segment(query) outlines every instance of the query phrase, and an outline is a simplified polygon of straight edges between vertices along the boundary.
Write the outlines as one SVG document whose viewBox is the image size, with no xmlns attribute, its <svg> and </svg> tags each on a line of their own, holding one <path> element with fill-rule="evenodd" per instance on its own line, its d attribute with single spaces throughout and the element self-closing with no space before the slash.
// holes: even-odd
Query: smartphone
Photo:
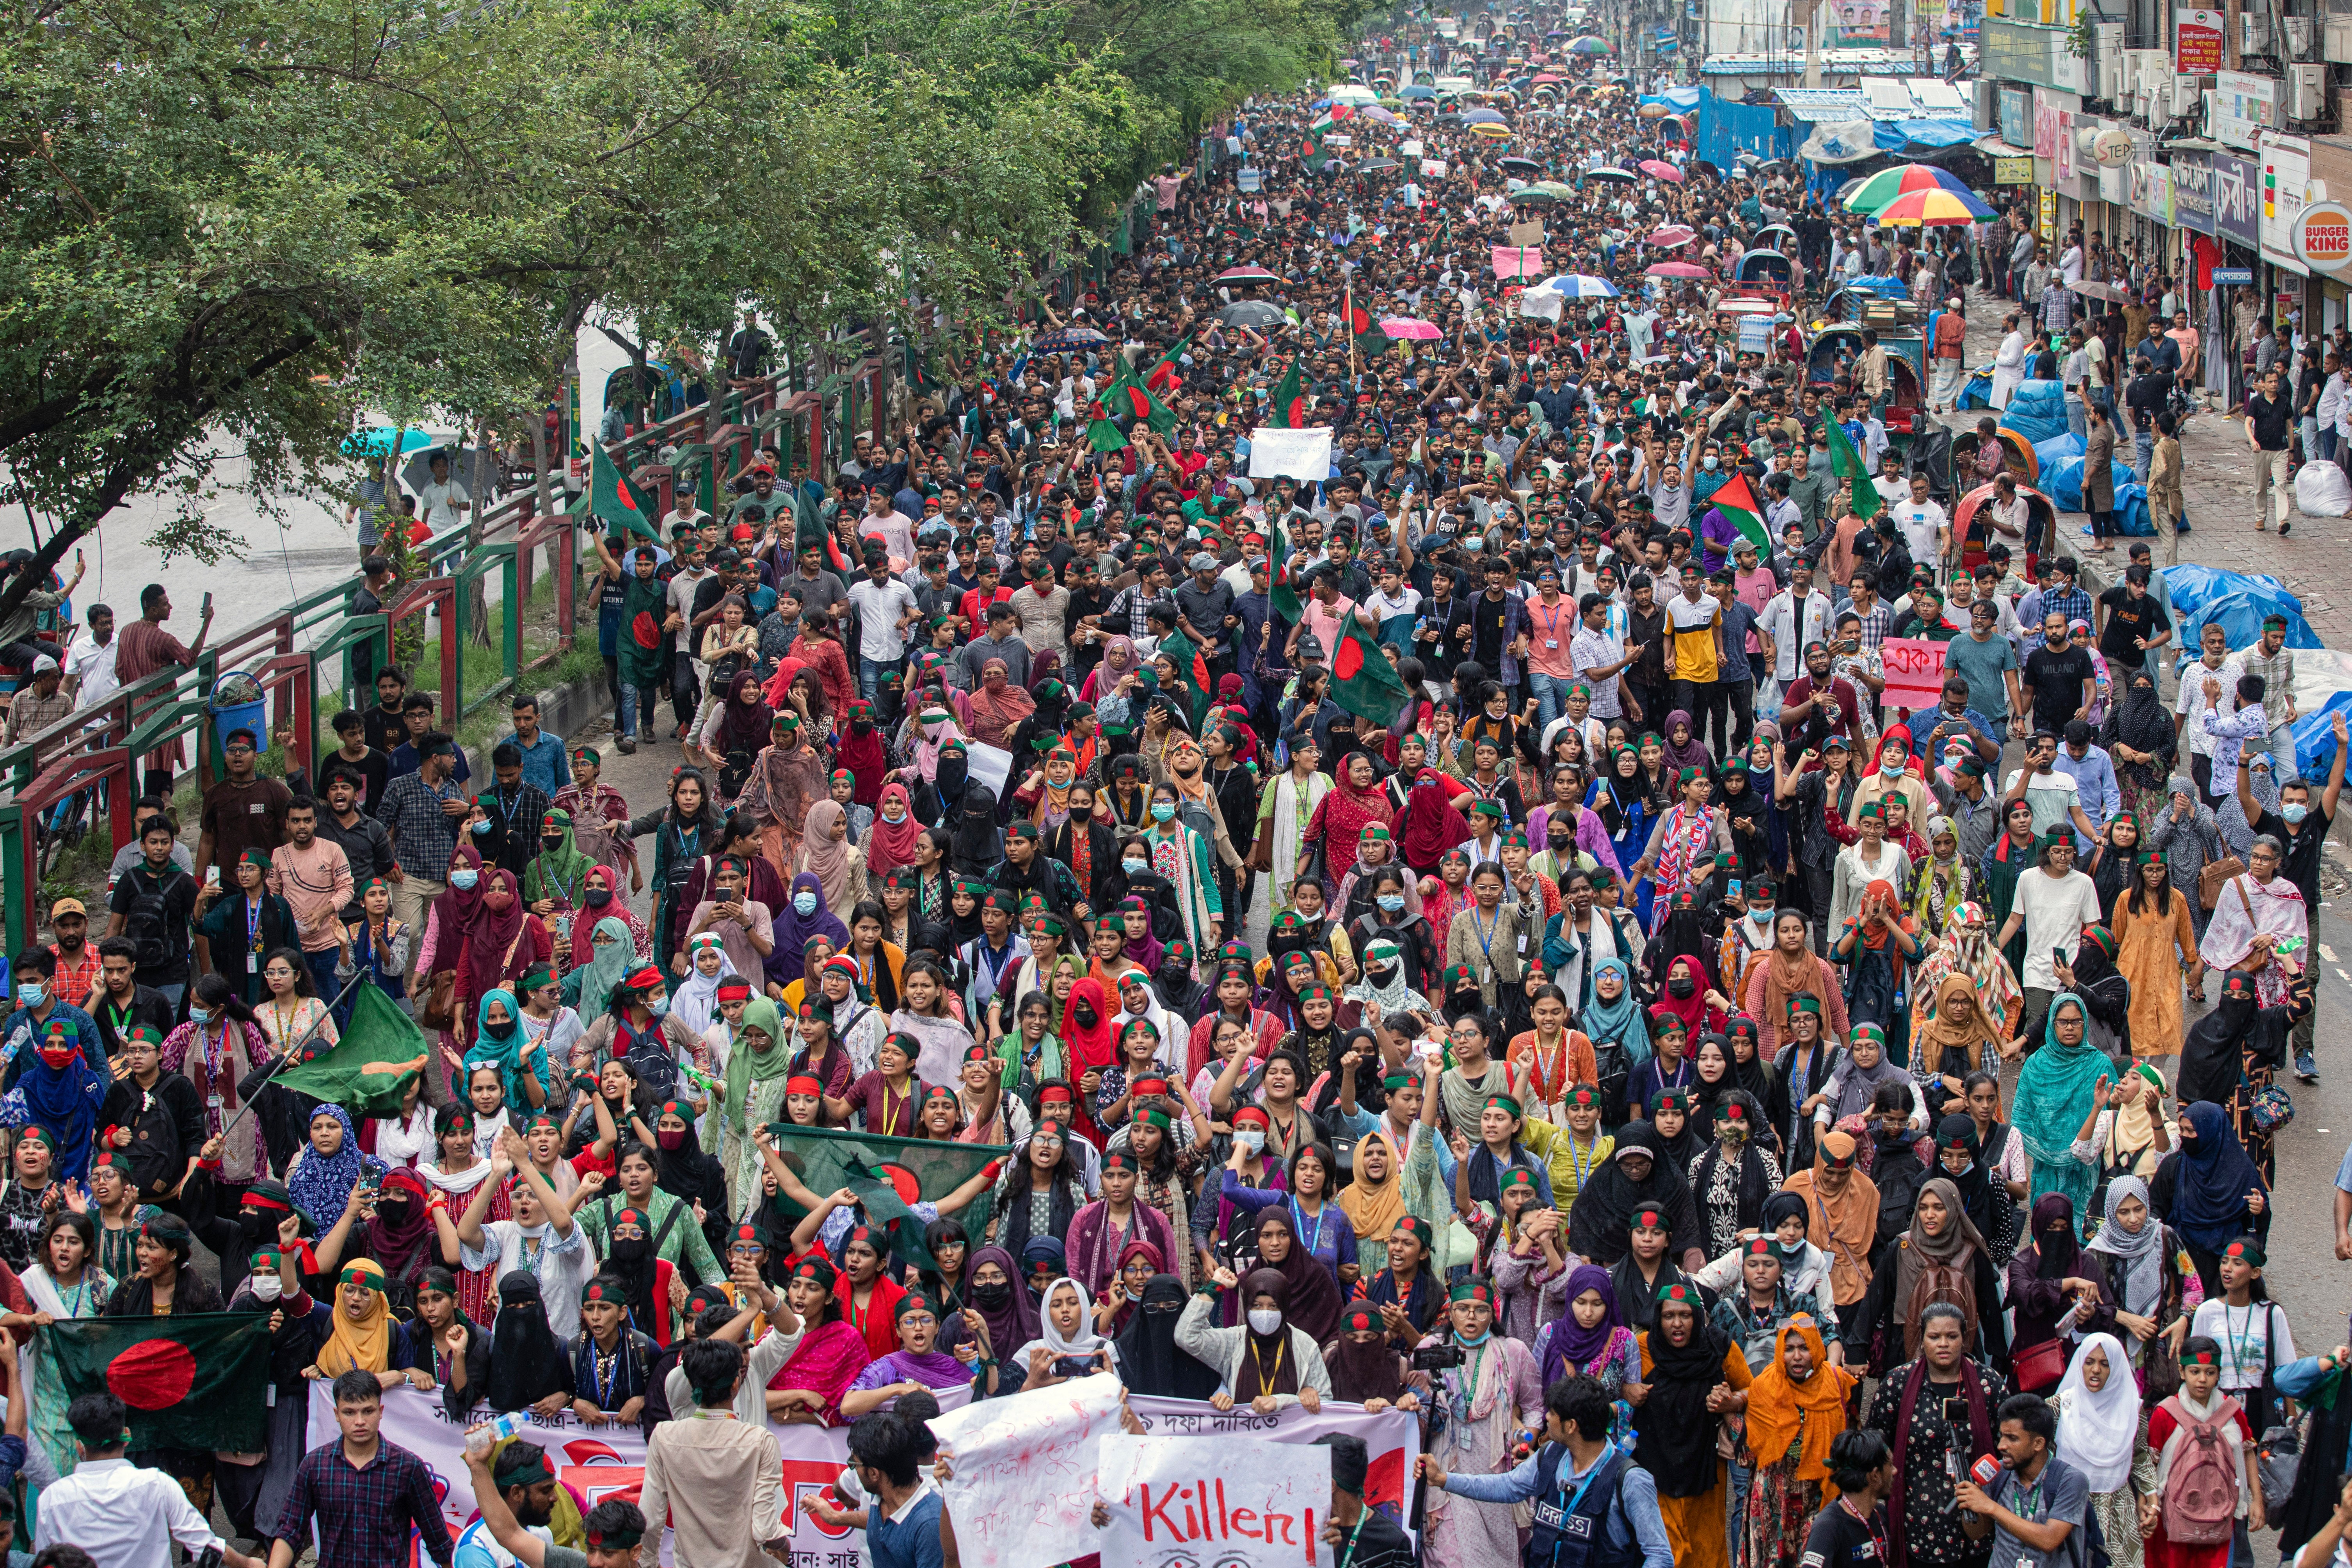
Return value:
<svg viewBox="0 0 2352 1568">
<path fill-rule="evenodd" d="M 1727 882 L 1726 892 L 1728 897 L 1742 897 L 1742 882 L 1738 879 L 1732 879 Z"/>
<path fill-rule="evenodd" d="M 2053 966 L 2063 967 L 2069 965 L 2069 960 L 2063 947 L 2053 947 L 2052 951 L 2052 960 Z"/>
</svg>

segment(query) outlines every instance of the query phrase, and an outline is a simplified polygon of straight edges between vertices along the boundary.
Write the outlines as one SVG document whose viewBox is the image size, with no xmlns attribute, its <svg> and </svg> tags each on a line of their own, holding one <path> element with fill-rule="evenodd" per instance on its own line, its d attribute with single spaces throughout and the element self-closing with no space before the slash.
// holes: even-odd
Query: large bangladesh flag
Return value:
<svg viewBox="0 0 2352 1568">
<path fill-rule="evenodd" d="M 1755 544 L 1761 558 L 1769 560 L 1771 554 L 1769 536 L 1763 521 L 1762 509 L 1758 503 L 1744 474 L 1736 474 L 1711 497 L 1711 505 L 1722 510 L 1741 535 Z"/>
<path fill-rule="evenodd" d="M 1271 397 L 1266 423 L 1274 428 L 1294 429 L 1305 427 L 1308 405 L 1295 358 L 1286 369 Z"/>
<path fill-rule="evenodd" d="M 354 988 L 352 1015 L 338 1043 L 307 1055 L 301 1062 L 275 1073 L 272 1081 L 316 1099 L 341 1104 L 350 1110 L 380 1115 L 395 1114 L 409 1079 L 426 1068 L 432 1053 L 418 1026 L 377 986 L 363 984 Z M 323 1043 L 323 1035 L 313 1037 L 314 1047 Z"/>
<path fill-rule="evenodd" d="M 937 1201 L 961 1187 L 991 1161 L 1007 1157 L 1011 1151 L 1002 1146 L 895 1138 L 859 1132 L 818 1131 L 779 1122 L 769 1126 L 781 1155 L 813 1192 L 825 1195 L 846 1188 L 858 1195 L 869 1222 L 887 1230 L 896 1257 L 926 1270 L 935 1267 L 923 1236 L 926 1225 L 908 1205 L 919 1201 Z M 985 1194 L 953 1216 L 977 1248 L 992 1211 L 992 1198 Z M 784 1236 L 807 1212 L 780 1195 L 770 1201 L 779 1237 Z"/>
<path fill-rule="evenodd" d="M 1858 518 L 1869 519 L 1881 510 L 1882 500 L 1865 463 L 1841 425 L 1825 412 L 1821 419 L 1830 449 L 1832 469 L 1834 476 L 1853 481 L 1852 512 Z"/>
<path fill-rule="evenodd" d="M 110 1392 L 126 1404 L 131 1449 L 183 1448 L 258 1452 L 268 1441 L 264 1398 L 269 1377 L 270 1336 L 267 1313 L 236 1312 L 131 1318 L 70 1319 L 39 1330 L 45 1355 L 53 1363 L 67 1401 L 83 1394 Z"/>
<path fill-rule="evenodd" d="M 1383 727 L 1392 723 L 1411 695 L 1379 645 L 1351 612 L 1342 616 L 1332 651 L 1330 696 L 1335 704 L 1358 717 Z"/>
<path fill-rule="evenodd" d="M 600 442 L 592 442 L 592 469 L 588 505 L 591 513 L 614 530 L 640 534 L 650 541 L 657 538 L 654 525 L 639 504 L 628 483 Z"/>
</svg>

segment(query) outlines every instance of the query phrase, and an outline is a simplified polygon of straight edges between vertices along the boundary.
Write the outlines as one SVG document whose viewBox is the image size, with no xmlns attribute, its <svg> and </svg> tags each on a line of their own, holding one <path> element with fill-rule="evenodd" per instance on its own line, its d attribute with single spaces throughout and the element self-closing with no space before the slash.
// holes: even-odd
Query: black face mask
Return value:
<svg viewBox="0 0 2352 1568">
<path fill-rule="evenodd" d="M 1099 1014 L 1088 1002 L 1078 1001 L 1073 1004 L 1073 1016 L 1080 1027 L 1091 1029 L 1099 1022 Z"/>
<path fill-rule="evenodd" d="M 1572 837 L 1550 837 L 1547 841 L 1548 847 L 1556 856 L 1564 854 L 1570 850 L 1573 842 Z"/>
<path fill-rule="evenodd" d="M 874 727 L 872 720 L 860 718 L 852 720 L 851 726 L 853 732 L 861 736 L 870 732 Z"/>
<path fill-rule="evenodd" d="M 549 853 L 558 852 L 562 847 L 563 840 L 560 836 L 542 836 L 541 842 L 543 850 Z"/>
<path fill-rule="evenodd" d="M 510 1018 L 503 1023 L 485 1023 L 480 1026 L 483 1033 L 495 1039 L 504 1040 L 511 1037 L 516 1027 L 514 1021 Z"/>
<path fill-rule="evenodd" d="M 1067 815 L 1072 821 L 1084 824 L 1090 819 L 1093 808 L 1090 805 L 1072 805 L 1067 809 Z"/>
<path fill-rule="evenodd" d="M 257 1211 L 241 1210 L 238 1216 L 239 1226 L 242 1234 L 248 1243 L 258 1240 L 267 1230 L 275 1229 L 268 1224 L 267 1215 Z"/>
<path fill-rule="evenodd" d="M 974 1283 L 971 1288 L 971 1294 L 982 1308 L 992 1310 L 999 1310 L 1009 1304 L 1012 1298 L 1012 1287 L 1008 1281 Z"/>
<path fill-rule="evenodd" d="M 633 1238 L 614 1238 L 610 1242 L 609 1255 L 615 1261 L 626 1264 L 641 1262 L 652 1255 L 652 1243 L 648 1237 L 640 1237 Z"/>
<path fill-rule="evenodd" d="M 1694 980 L 1686 975 L 1678 974 L 1669 981 L 1667 989 L 1670 994 L 1677 1000 L 1688 998 L 1694 994 L 1696 987 Z"/>
<path fill-rule="evenodd" d="M 584 902 L 591 909 L 600 909 L 609 904 L 613 897 L 612 890 L 603 888 L 590 888 L 584 893 Z"/>
</svg>

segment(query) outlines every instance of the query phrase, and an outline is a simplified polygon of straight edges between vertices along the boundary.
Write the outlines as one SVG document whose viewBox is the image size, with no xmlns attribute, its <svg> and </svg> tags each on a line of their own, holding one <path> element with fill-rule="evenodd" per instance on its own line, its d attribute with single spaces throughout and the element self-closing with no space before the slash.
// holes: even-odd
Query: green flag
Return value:
<svg viewBox="0 0 2352 1568">
<path fill-rule="evenodd" d="M 1118 370 L 1108 394 L 1108 401 L 1116 413 L 1129 415 L 1163 437 L 1173 432 L 1177 423 L 1176 416 L 1135 377 L 1132 368 L 1121 358 Z"/>
<path fill-rule="evenodd" d="M 1089 445 L 1095 452 L 1106 454 L 1118 451 L 1129 445 L 1129 437 L 1111 419 L 1103 403 L 1097 399 L 1090 405 L 1087 435 Z"/>
<path fill-rule="evenodd" d="M 410 1078 L 426 1068 L 432 1051 L 416 1023 L 401 1010 L 383 990 L 370 983 L 354 987 L 351 1023 L 341 1030 L 339 1043 L 328 1047 L 323 1035 L 317 1036 L 301 1061 L 275 1074 L 271 1081 L 319 1100 L 339 1103 L 353 1110 L 381 1115 L 395 1114 Z"/>
<path fill-rule="evenodd" d="M 257 1452 L 268 1436 L 264 1394 L 268 1384 L 271 1338 L 266 1311 L 184 1314 L 181 1315 L 61 1319 L 38 1331 L 46 1374 L 54 1369 L 64 1402 L 85 1394 L 111 1393 L 127 1406 L 130 1449 L 171 1448 Z"/>
<path fill-rule="evenodd" d="M 1383 727 L 1392 723 L 1411 695 L 1375 639 L 1351 612 L 1343 616 L 1332 652 L 1330 698 L 1337 705 L 1358 717 Z"/>
<path fill-rule="evenodd" d="M 1274 523 L 1270 538 L 1271 549 L 1269 558 L 1270 586 L 1269 600 L 1274 613 L 1286 624 L 1296 624 L 1304 611 L 1297 584 L 1293 582 L 1286 566 L 1292 551 L 1282 521 L 1278 519 Z"/>
<path fill-rule="evenodd" d="M 1743 474 L 1736 474 L 1713 494 L 1709 504 L 1722 510 L 1741 535 L 1755 545 L 1762 558 L 1769 560 L 1771 554 L 1769 537 L 1764 523 L 1761 510 Z"/>
<path fill-rule="evenodd" d="M 1294 357 L 1277 384 L 1270 400 L 1266 423 L 1270 427 L 1286 429 L 1301 428 L 1306 426 L 1308 405 L 1304 394 L 1297 361 Z"/>
<path fill-rule="evenodd" d="M 1144 384 L 1154 393 L 1173 393 L 1179 385 L 1181 377 L 1178 362 L 1189 347 L 1192 335 L 1188 333 L 1169 349 L 1156 361 L 1143 378 Z"/>
<path fill-rule="evenodd" d="M 1835 477 L 1853 480 L 1853 514 L 1859 518 L 1869 519 L 1881 510 L 1882 500 L 1865 464 L 1839 423 L 1824 410 L 1822 420 L 1830 450 L 1832 470 Z"/>
<path fill-rule="evenodd" d="M 895 1256 L 924 1270 L 935 1268 L 923 1237 L 927 1224 L 909 1205 L 917 1202 L 939 1202 L 970 1182 L 986 1165 L 1009 1154 L 1005 1147 L 950 1142 L 908 1139 L 857 1132 L 820 1131 L 780 1122 L 769 1126 L 781 1156 L 812 1191 L 825 1195 L 846 1188 L 857 1194 L 868 1223 L 887 1230 Z M 991 1195 L 985 1192 L 953 1215 L 977 1248 L 993 1208 Z M 806 1211 L 780 1195 L 770 1202 L 777 1222 L 771 1246 L 777 1247 Z"/>
<path fill-rule="evenodd" d="M 1186 715 L 1189 729 L 1197 736 L 1209 702 L 1210 688 L 1207 665 L 1191 637 L 1181 630 L 1172 632 L 1158 645 L 1155 654 L 1167 656 L 1178 670 L 1180 679 L 1189 701 Z"/>
<path fill-rule="evenodd" d="M 591 484 L 588 500 L 590 513 L 612 528 L 639 534 L 651 541 L 657 538 L 655 527 L 638 503 L 629 484 L 599 442 L 591 442 L 592 455 Z"/>
</svg>

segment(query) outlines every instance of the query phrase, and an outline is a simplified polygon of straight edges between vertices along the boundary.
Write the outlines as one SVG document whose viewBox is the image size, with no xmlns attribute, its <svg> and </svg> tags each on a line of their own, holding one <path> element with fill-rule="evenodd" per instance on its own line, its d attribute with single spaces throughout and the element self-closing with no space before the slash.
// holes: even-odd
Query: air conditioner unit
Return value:
<svg viewBox="0 0 2352 1568">
<path fill-rule="evenodd" d="M 2200 124 L 2199 134 L 2209 140 L 2217 139 L 2217 130 L 2215 106 L 2216 93 L 2212 89 L 2201 89 L 2201 110 L 2199 117 Z"/>
<path fill-rule="evenodd" d="M 2201 76 L 2176 75 L 2171 79 L 2172 95 L 2171 110 L 2173 118 L 2200 115 L 2202 106 L 2210 103 L 2211 91 Z"/>
<path fill-rule="evenodd" d="M 2326 110 L 2326 68 L 2323 63 L 2290 63 L 2286 68 L 2285 112 L 2289 121 L 2314 121 L 2323 118 Z"/>
<path fill-rule="evenodd" d="M 2268 16 L 2249 11 L 2241 15 L 2242 33 L 2242 54 L 2266 54 L 2271 52 L 2271 39 Z"/>
<path fill-rule="evenodd" d="M 2291 52 L 2298 58 L 2311 52 L 2313 21 L 2310 17 L 2295 16 L 2285 17 L 2285 26 Z"/>
<path fill-rule="evenodd" d="M 2323 37 L 2323 58 L 2329 62 L 2352 64 L 2352 16 L 2332 16 L 2326 17 Z"/>
</svg>

